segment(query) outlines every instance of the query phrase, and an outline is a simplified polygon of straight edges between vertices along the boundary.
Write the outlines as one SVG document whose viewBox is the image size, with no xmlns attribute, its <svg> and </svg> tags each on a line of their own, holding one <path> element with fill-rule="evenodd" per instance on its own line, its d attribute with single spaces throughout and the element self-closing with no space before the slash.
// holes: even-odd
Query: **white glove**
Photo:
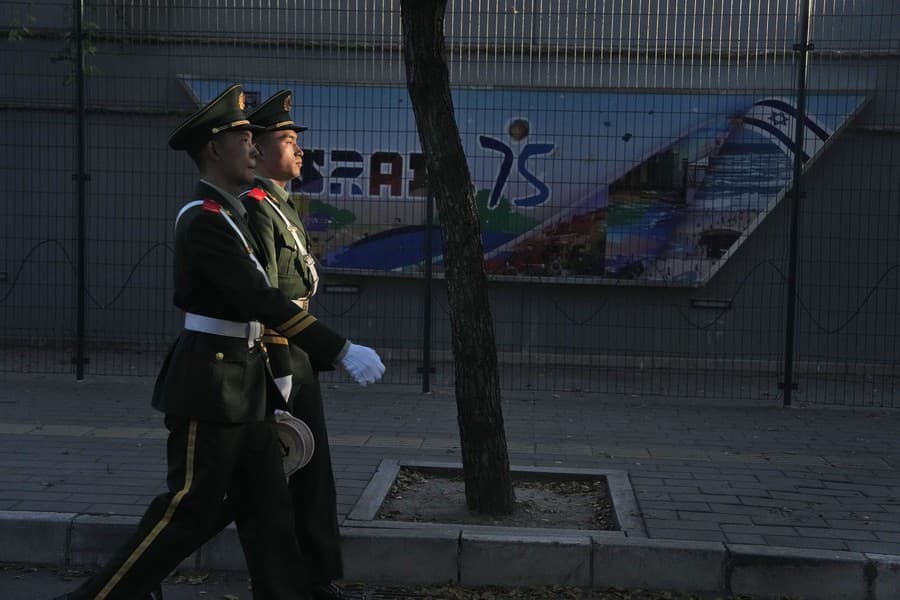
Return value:
<svg viewBox="0 0 900 600">
<path fill-rule="evenodd" d="M 274 410 L 274 415 L 276 422 L 284 420 L 293 417 L 290 412 L 278 409 Z"/>
<path fill-rule="evenodd" d="M 368 347 L 350 343 L 347 351 L 343 358 L 340 359 L 340 364 L 359 385 L 364 386 L 375 382 L 380 379 L 385 371 L 385 367 L 377 353 L 372 349 Z"/>
</svg>

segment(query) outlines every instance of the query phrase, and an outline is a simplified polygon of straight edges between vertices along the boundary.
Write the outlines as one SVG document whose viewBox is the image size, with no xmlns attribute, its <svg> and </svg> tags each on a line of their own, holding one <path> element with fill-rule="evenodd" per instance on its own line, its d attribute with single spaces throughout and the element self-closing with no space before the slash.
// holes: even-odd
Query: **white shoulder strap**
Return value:
<svg viewBox="0 0 900 600">
<path fill-rule="evenodd" d="M 274 210 L 279 216 L 292 236 L 297 246 L 299 252 L 309 270 L 312 288 L 306 298 L 308 298 L 316 294 L 319 279 L 315 264 L 315 260 L 307 251 L 298 234 L 297 228 L 271 199 L 267 194 L 265 200 Z"/>
<path fill-rule="evenodd" d="M 193 207 L 202 205 L 204 201 L 202 200 L 197 200 L 188 203 L 181 208 L 176 217 L 175 224 L 176 230 L 179 221 L 183 214 L 188 210 Z"/>
<path fill-rule="evenodd" d="M 258 270 L 263 276 L 267 284 L 271 287 L 271 283 L 265 271 L 242 232 L 230 216 L 224 210 L 219 204 L 220 208 L 218 212 L 235 232 L 241 241 L 246 251 Z M 203 204 L 204 200 L 198 200 L 187 203 L 179 212 L 176 218 L 176 228 L 179 218 L 189 209 Z"/>
</svg>

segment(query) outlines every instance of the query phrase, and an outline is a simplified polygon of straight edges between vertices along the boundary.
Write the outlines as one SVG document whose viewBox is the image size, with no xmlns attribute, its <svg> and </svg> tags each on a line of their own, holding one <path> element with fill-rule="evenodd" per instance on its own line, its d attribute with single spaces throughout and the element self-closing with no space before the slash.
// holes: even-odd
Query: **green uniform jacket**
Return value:
<svg viewBox="0 0 900 600">
<path fill-rule="evenodd" d="M 240 202 L 201 181 L 195 197 L 206 202 L 185 210 L 176 224 L 174 266 L 175 304 L 181 309 L 209 317 L 239 322 L 260 321 L 265 327 L 273 329 L 295 346 L 324 364 L 334 364 L 347 341 L 292 302 L 289 297 L 268 282 L 249 255 L 251 249 L 265 265 L 265 254 L 244 219 L 245 212 Z M 266 357 L 259 344 L 249 347 L 246 339 L 229 337 L 185 330 L 179 336 L 166 359 L 157 380 L 152 405 L 165 413 L 218 422 L 237 423 L 264 419 L 272 397 L 268 395 L 274 387 L 266 366 Z M 252 248 L 247 249 L 222 214 L 223 210 L 230 215 Z"/>
<path fill-rule="evenodd" d="M 299 250 L 295 240 L 284 221 L 268 201 L 273 202 L 296 230 L 298 237 L 308 253 L 310 246 L 309 236 L 299 215 L 296 205 L 287 192 L 269 179 L 257 177 L 256 186 L 242 193 L 240 197 L 247 212 L 250 225 L 259 237 L 267 265 L 267 273 L 273 286 L 277 287 L 291 299 L 306 299 L 312 291 L 313 280 L 309 268 Z M 273 371 L 276 377 L 292 375 L 296 384 L 309 383 L 314 371 L 331 370 L 332 364 L 318 360 L 315 353 L 305 353 L 296 347 L 270 342 L 267 346 Z"/>
</svg>

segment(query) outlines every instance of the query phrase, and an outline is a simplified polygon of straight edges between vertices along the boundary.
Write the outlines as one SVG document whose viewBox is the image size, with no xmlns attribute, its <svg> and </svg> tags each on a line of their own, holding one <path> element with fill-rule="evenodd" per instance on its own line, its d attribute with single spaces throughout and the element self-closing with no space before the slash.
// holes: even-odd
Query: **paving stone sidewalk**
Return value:
<svg viewBox="0 0 900 600">
<path fill-rule="evenodd" d="M 809 408 L 783 409 L 778 406 L 672 405 L 658 397 L 616 397 L 593 394 L 520 392 L 504 394 L 504 414 L 512 464 L 516 465 L 616 469 L 628 472 L 649 537 L 852 551 L 900 555 L 900 410 Z M 140 515 L 151 498 L 164 488 L 166 434 L 161 416 L 149 406 L 152 378 L 94 377 L 78 383 L 71 377 L 0 373 L 0 510 Z M 324 390 L 342 518 L 347 515 L 383 458 L 460 461 L 453 390 L 443 388 L 424 395 L 416 387 L 378 385 L 362 389 L 347 383 L 331 383 Z"/>
</svg>

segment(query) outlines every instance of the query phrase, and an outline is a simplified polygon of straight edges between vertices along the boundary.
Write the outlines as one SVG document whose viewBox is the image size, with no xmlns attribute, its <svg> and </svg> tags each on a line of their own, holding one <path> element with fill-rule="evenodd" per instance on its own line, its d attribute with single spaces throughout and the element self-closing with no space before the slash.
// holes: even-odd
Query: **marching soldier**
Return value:
<svg viewBox="0 0 900 600">
<path fill-rule="evenodd" d="M 294 507 L 295 530 L 314 584 L 310 593 L 315 600 L 337 600 L 350 597 L 334 582 L 343 576 L 334 479 L 329 450 L 322 397 L 317 372 L 331 366 L 291 344 L 276 332 L 267 330 L 264 336 L 268 349 L 273 375 L 290 407 L 289 411 L 309 425 L 315 439 L 315 450 L 310 463 L 290 476 L 289 485 Z M 261 128 L 254 138 L 258 154 L 256 184 L 240 196 L 249 215 L 250 225 L 259 236 L 267 262 L 270 281 L 305 310 L 317 289 L 319 280 L 314 259 L 310 252 L 310 239 L 287 187 L 301 172 L 303 153 L 298 144 L 298 134 L 308 128 L 294 122 L 291 115 L 291 90 L 281 90 L 247 115 L 252 124 Z"/>
<path fill-rule="evenodd" d="M 311 583 L 293 528 L 293 516 L 272 411 L 285 406 L 268 370 L 261 334 L 267 326 L 323 363 L 340 364 L 368 383 L 379 379 L 384 367 L 374 351 L 352 345 L 269 284 L 260 258 L 262 254 L 245 220 L 245 211 L 235 195 L 253 180 L 257 154 L 252 139 L 253 127 L 245 116 L 242 87 L 235 84 L 185 121 L 170 137 L 169 144 L 174 150 L 185 150 L 198 166 L 201 176 L 194 198 L 179 211 L 175 228 L 175 304 L 185 312 L 184 328 L 165 360 L 154 389 L 153 406 L 164 412 L 167 429 L 168 491 L 153 500 L 141 520 L 136 533 L 101 570 L 66 598 L 105 600 L 133 600 L 147 597 L 176 566 L 220 529 L 223 515 L 233 515 L 239 531 L 256 600 L 306 600 Z"/>
</svg>

